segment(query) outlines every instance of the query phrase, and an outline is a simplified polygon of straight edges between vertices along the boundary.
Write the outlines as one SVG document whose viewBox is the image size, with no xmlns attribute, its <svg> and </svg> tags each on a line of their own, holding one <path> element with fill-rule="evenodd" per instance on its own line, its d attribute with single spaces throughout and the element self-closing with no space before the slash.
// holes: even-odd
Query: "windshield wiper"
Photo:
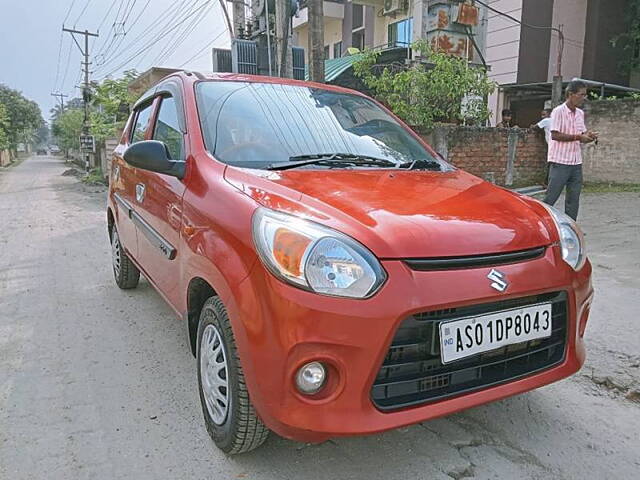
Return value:
<svg viewBox="0 0 640 480">
<path fill-rule="evenodd" d="M 327 163 L 337 163 L 357 165 L 376 165 L 392 167 L 398 167 L 398 163 L 390 160 L 370 156 L 346 153 L 333 153 L 331 154 L 308 154 L 293 156 L 289 157 L 289 161 L 280 163 L 271 164 L 266 167 L 267 170 L 285 170 L 307 165 Z"/>
</svg>

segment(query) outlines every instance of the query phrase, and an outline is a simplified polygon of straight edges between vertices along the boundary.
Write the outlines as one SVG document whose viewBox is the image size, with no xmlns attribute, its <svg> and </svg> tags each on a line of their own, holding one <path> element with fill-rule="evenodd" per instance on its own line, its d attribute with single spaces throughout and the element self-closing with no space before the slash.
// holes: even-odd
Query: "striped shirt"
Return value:
<svg viewBox="0 0 640 480">
<path fill-rule="evenodd" d="M 583 110 L 577 108 L 573 111 L 564 103 L 553 109 L 551 116 L 551 125 L 550 130 L 566 134 L 579 135 L 586 132 Z M 548 154 L 548 162 L 570 165 L 582 165 L 581 144 L 580 140 L 565 142 L 558 141 L 551 139 L 549 143 Z"/>
</svg>

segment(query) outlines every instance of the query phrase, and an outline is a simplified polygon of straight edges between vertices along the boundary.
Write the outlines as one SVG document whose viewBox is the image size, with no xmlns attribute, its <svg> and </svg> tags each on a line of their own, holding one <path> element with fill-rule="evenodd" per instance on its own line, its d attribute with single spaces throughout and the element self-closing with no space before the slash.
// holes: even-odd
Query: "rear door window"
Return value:
<svg viewBox="0 0 640 480">
<path fill-rule="evenodd" d="M 149 123 L 153 109 L 153 103 L 150 103 L 145 106 L 140 107 L 137 112 L 136 117 L 136 121 L 132 130 L 131 138 L 130 139 L 130 143 L 135 143 L 144 140 L 146 131 L 149 125 Z"/>
</svg>

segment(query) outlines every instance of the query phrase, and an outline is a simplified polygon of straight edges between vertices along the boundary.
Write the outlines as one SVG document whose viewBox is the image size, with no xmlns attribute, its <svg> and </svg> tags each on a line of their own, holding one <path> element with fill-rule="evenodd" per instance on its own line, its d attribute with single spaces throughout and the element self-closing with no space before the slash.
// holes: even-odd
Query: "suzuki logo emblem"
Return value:
<svg viewBox="0 0 640 480">
<path fill-rule="evenodd" d="M 493 288 L 500 292 L 504 292 L 507 288 L 509 284 L 506 279 L 506 275 L 497 270 L 492 269 L 487 276 L 488 279 L 492 281 L 491 286 Z"/>
</svg>

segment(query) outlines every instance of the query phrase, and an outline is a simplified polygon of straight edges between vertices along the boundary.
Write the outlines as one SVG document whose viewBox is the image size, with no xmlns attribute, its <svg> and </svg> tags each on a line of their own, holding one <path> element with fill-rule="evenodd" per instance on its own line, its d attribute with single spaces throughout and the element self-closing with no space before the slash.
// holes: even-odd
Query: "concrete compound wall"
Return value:
<svg viewBox="0 0 640 480">
<path fill-rule="evenodd" d="M 588 102 L 585 107 L 587 128 L 600 133 L 598 145 L 590 144 L 583 148 L 583 173 L 585 181 L 598 182 L 631 183 L 640 183 L 640 100 L 623 99 L 611 101 L 604 100 Z"/>
<path fill-rule="evenodd" d="M 0 150 L 0 167 L 8 166 L 11 162 L 12 161 L 10 151 L 8 150 Z"/>
<path fill-rule="evenodd" d="M 437 126 L 431 132 L 422 134 L 423 138 L 451 163 L 457 167 L 497 184 L 512 187 L 536 185 L 544 183 L 547 147 L 542 133 L 527 129 L 509 129 L 486 127 Z"/>
</svg>

